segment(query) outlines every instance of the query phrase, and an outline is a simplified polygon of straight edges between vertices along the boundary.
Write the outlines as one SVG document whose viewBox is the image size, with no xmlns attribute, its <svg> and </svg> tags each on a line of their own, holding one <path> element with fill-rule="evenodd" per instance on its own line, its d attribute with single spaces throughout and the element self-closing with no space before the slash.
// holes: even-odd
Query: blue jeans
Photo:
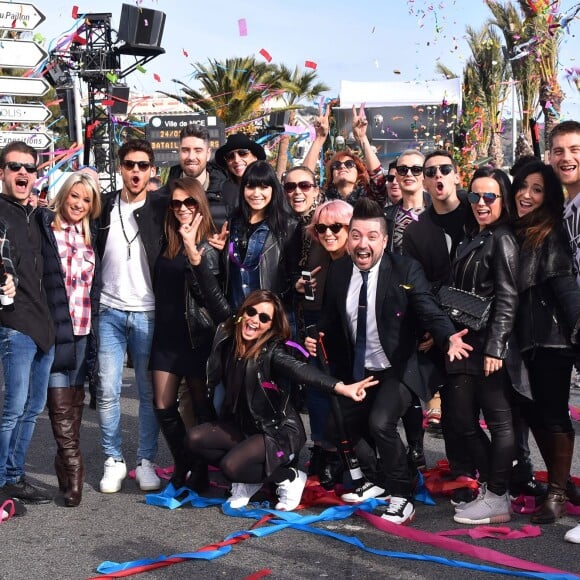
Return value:
<svg viewBox="0 0 580 580">
<path fill-rule="evenodd" d="M 10 328 L 0 327 L 0 356 L 2 360 L 4 371 L 5 392 L 0 429 L 0 486 L 15 483 L 25 475 L 25 463 L 26 455 L 34 430 L 37 417 L 43 410 L 46 402 L 48 379 L 54 355 L 54 347 L 47 353 L 42 352 L 30 337 Z"/>
<path fill-rule="evenodd" d="M 153 462 L 157 452 L 159 427 L 153 408 L 153 391 L 151 377 L 148 367 L 154 328 L 154 311 L 144 312 L 129 312 L 101 306 L 99 318 L 99 345 L 98 350 L 99 372 L 99 384 L 97 388 L 97 405 L 101 430 L 101 442 L 105 456 L 119 460 L 123 458 L 122 447 L 122 436 L 120 422 L 121 414 L 120 399 L 125 352 L 128 350 L 132 358 L 139 395 L 139 444 L 137 452 L 137 463 L 143 458 Z"/>
</svg>

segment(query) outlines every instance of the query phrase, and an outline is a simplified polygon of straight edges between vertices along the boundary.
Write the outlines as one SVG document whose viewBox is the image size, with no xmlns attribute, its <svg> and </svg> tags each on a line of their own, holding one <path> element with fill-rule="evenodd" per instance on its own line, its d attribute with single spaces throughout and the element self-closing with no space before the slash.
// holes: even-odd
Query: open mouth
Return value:
<svg viewBox="0 0 580 580">
<path fill-rule="evenodd" d="M 445 188 L 443 183 L 441 182 L 437 182 L 436 184 L 436 188 L 437 192 L 442 193 L 443 193 Z"/>
</svg>

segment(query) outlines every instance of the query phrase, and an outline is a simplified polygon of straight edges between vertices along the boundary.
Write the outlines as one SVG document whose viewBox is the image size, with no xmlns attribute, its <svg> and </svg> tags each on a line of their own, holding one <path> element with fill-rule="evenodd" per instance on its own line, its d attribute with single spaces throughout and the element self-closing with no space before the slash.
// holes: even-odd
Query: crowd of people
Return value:
<svg viewBox="0 0 580 580">
<path fill-rule="evenodd" d="M 580 360 L 580 122 L 564 120 L 549 136 L 549 165 L 534 157 L 517 162 L 510 176 L 501 169 L 480 167 L 463 190 L 457 165 L 449 150 L 404 150 L 384 168 L 367 136 L 368 123 L 363 108 L 353 108 L 352 132 L 359 150 L 341 149 L 321 160 L 325 182 L 318 181 L 319 162 L 329 131 L 329 111 L 316 118 L 316 136 L 303 163 L 277 176 L 261 146 L 242 133 L 231 135 L 213 156 L 207 130 L 191 124 L 181 132 L 178 164 L 171 168 L 166 185 L 157 182 L 154 151 L 147 140 L 128 140 L 118 150 L 121 190 L 101 195 L 97 175 L 87 169 L 70 173 L 46 208 L 30 196 L 37 179 L 38 153 L 22 141 L 10 143 L 0 152 L 0 292 L 0 350 L 5 386 L 0 429 L 0 517 L 24 516 L 27 504 L 49 503 L 53 499 L 26 479 L 25 461 L 38 415 L 47 407 L 56 445 L 54 468 L 65 507 L 78 507 L 82 501 L 84 470 L 80 447 L 86 381 L 93 385 L 104 461 L 99 491 L 107 494 L 119 492 L 128 473 L 122 442 L 121 383 L 127 356 L 133 365 L 139 398 L 139 427 L 135 479 L 142 491 L 157 491 L 163 486 L 155 468 L 160 431 L 175 461 L 170 485 L 177 495 L 184 486 L 203 494 L 209 487 L 208 466 L 216 466 L 232 485 L 228 503 L 242 509 L 264 485 L 272 485 L 278 497 L 276 510 L 296 510 L 309 475 L 348 503 L 380 498 L 377 515 L 397 525 L 414 520 L 418 471 L 426 468 L 423 444 L 426 424 L 442 435 L 453 479 L 468 482 L 451 496 L 455 522 L 475 525 L 509 522 L 512 495 L 534 495 L 539 506 L 530 519 L 548 525 L 564 514 L 567 501 L 580 506 L 580 494 L 570 474 L 575 436 L 568 409 L 572 369 Z M 531 430 L 549 475 L 545 487 L 535 480 L 527 442 Z M 301 413 L 308 415 L 311 443 L 307 466 L 299 458 L 308 438 Z M 345 437 L 360 468 L 350 469 L 345 453 Z M 565 534 L 568 541 L 580 544 L 580 525 Z"/>
</svg>

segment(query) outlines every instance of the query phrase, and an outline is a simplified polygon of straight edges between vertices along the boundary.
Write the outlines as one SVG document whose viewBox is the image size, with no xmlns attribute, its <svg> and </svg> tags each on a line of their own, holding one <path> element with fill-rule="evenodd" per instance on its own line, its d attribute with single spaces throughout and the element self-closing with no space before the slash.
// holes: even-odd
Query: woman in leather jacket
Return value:
<svg viewBox="0 0 580 580">
<path fill-rule="evenodd" d="M 207 468 L 198 461 L 194 466 L 186 458 L 184 445 L 185 429 L 178 402 L 178 388 L 183 378 L 190 396 L 186 397 L 198 421 L 202 416 L 207 415 L 205 393 L 205 367 L 215 331 L 214 324 L 204 324 L 203 299 L 197 281 L 186 256 L 182 236 L 183 228 L 191 226 L 195 216 L 202 216 L 204 225 L 197 230 L 196 243 L 200 243 L 204 250 L 210 271 L 216 273 L 219 269 L 218 252 L 208 244 L 207 239 L 215 230 L 206 196 L 201 184 L 194 178 L 185 177 L 170 182 L 170 199 L 165 220 L 165 240 L 164 247 L 155 264 L 153 284 L 155 296 L 156 320 L 149 365 L 152 375 L 155 414 L 174 460 L 174 472 L 171 483 L 177 490 L 186 483 L 200 491 L 208 485 Z M 188 470 L 193 473 L 186 479 Z"/>
<path fill-rule="evenodd" d="M 478 469 L 481 486 L 477 500 L 456 507 L 455 522 L 477 524 L 509 522 L 511 505 L 507 491 L 515 450 L 510 398 L 511 386 L 505 363 L 508 352 L 508 341 L 514 325 L 517 307 L 517 269 L 519 248 L 508 223 L 509 215 L 506 203 L 510 185 L 509 177 L 499 169 L 480 168 L 474 174 L 469 187 L 468 199 L 472 210 L 466 217 L 466 239 L 459 245 L 452 267 L 452 286 L 482 297 L 494 297 L 488 323 L 479 331 L 470 330 L 464 340 L 474 348 L 468 359 L 446 363 L 449 379 L 449 403 L 451 419 L 459 435 L 463 437 L 474 466 Z M 491 435 L 491 442 L 479 426 L 479 412 L 482 411 Z"/>
<path fill-rule="evenodd" d="M 48 384 L 47 403 L 50 421 L 57 448 L 54 464 L 60 489 L 63 493 L 65 507 L 76 507 L 81 503 L 84 477 L 84 469 L 80 446 L 80 432 L 85 396 L 84 381 L 95 372 L 94 366 L 97 343 L 96 331 L 100 290 L 100 261 L 94 249 L 91 222 L 99 217 L 101 210 L 101 201 L 98 182 L 85 173 L 77 172 L 68 177 L 56 196 L 51 209 L 38 208 L 36 214 L 42 234 L 43 280 L 49 307 L 55 326 L 55 355 Z"/>
<path fill-rule="evenodd" d="M 208 398 L 213 401 L 215 387 L 222 384 L 225 392 L 217 420 L 194 427 L 188 433 L 189 451 L 218 467 L 232 483 L 232 494 L 228 501 L 232 507 L 239 508 L 246 505 L 266 481 L 276 483 L 279 500 L 275 508 L 289 511 L 298 507 L 306 481 L 306 474 L 290 466 L 297 458 L 307 438 L 299 413 L 293 404 L 288 383 L 303 384 L 359 401 L 364 399 L 366 388 L 377 383 L 371 377 L 347 386 L 312 366 L 298 360 L 288 352 L 284 343 L 290 336 L 289 324 L 280 297 L 267 290 L 255 290 L 246 298 L 235 316 L 203 259 L 193 243 L 187 243 L 188 256 L 197 274 L 208 309 L 219 325 L 207 366 Z M 201 220 L 194 220 L 194 229 Z"/>
<path fill-rule="evenodd" d="M 580 324 L 580 292 L 573 272 L 572 259 L 562 222 L 564 199 L 562 187 L 552 167 L 538 160 L 525 165 L 515 176 L 509 200 L 514 216 L 513 227 L 520 245 L 520 265 L 518 279 L 519 304 L 515 329 L 518 346 L 528 370 L 531 395 L 531 399 L 519 395 L 517 402 L 534 435 L 548 472 L 548 493 L 540 510 L 531 516 L 533 523 L 551 523 L 566 513 L 566 502 L 569 498 L 576 501 L 578 493 L 569 476 L 573 454 L 575 433 L 570 419 L 568 407 L 572 367 L 576 354 L 573 345 L 577 343 Z"/>
<path fill-rule="evenodd" d="M 300 235 L 297 229 L 297 220 L 291 215 L 280 183 L 273 168 L 265 161 L 256 161 L 248 166 L 241 179 L 239 203 L 230 223 L 230 234 L 226 249 L 226 269 L 224 286 L 227 299 L 236 311 L 249 293 L 258 288 L 270 290 L 289 301 L 291 297 L 291 275 L 297 268 L 300 244 Z"/>
</svg>

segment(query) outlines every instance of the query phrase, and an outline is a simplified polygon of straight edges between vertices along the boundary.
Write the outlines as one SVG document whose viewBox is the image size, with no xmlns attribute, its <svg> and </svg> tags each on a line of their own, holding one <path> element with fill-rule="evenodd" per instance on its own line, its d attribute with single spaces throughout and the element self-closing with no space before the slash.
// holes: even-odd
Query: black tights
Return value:
<svg viewBox="0 0 580 580">
<path fill-rule="evenodd" d="M 474 466 L 479 470 L 481 482 L 487 482 L 489 490 L 501 496 L 507 491 L 515 450 L 514 434 L 511 409 L 509 398 L 510 384 L 506 373 L 503 369 L 487 377 L 470 375 L 450 375 L 448 389 L 449 412 L 456 431 L 463 439 L 468 450 L 471 454 Z M 491 443 L 479 426 L 479 416 L 481 408 L 491 435 Z"/>
<path fill-rule="evenodd" d="M 295 473 L 287 467 L 278 467 L 268 479 L 265 471 L 266 461 L 266 451 L 264 434 L 257 434 L 245 437 L 232 422 L 221 422 L 204 423 L 189 430 L 187 437 L 188 446 L 191 451 L 205 459 L 208 463 L 219 467 L 226 478 L 233 482 L 250 483 L 261 483 L 267 480 L 279 483 L 287 479 L 294 479 Z"/>
</svg>

